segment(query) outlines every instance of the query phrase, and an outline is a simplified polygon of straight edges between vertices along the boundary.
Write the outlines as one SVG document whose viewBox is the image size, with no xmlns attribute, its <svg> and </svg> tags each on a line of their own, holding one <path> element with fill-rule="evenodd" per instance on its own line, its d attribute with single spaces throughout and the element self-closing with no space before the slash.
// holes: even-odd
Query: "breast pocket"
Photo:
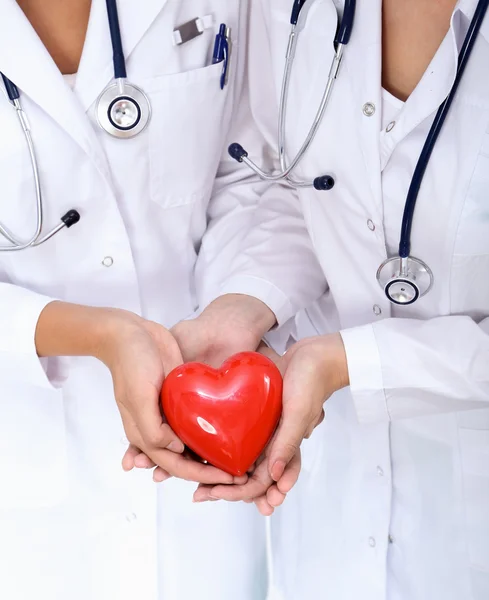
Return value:
<svg viewBox="0 0 489 600">
<path fill-rule="evenodd" d="M 489 430 L 483 429 L 466 429 L 460 428 L 459 435 L 462 469 L 467 541 L 470 561 L 475 568 L 489 572 Z"/>
<path fill-rule="evenodd" d="M 146 88 L 151 97 L 154 110 L 149 135 L 150 187 L 152 200 L 165 207 L 171 207 L 190 203 L 201 198 L 212 186 L 221 155 L 231 116 L 227 105 L 230 83 L 221 90 L 220 81 L 223 68 L 222 62 L 203 68 L 153 79 Z M 233 44 L 233 54 L 237 50 Z"/>
</svg>

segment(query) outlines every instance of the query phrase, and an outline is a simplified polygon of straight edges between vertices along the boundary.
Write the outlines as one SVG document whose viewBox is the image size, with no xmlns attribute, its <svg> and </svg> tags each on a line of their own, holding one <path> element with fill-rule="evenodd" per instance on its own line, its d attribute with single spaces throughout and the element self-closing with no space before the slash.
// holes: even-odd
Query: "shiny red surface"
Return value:
<svg viewBox="0 0 489 600">
<path fill-rule="evenodd" d="M 211 464 L 233 475 L 241 475 L 246 473 L 259 456 L 270 439 L 280 418 L 282 405 L 282 378 L 278 369 L 272 361 L 258 353 L 247 352 L 234 355 L 217 370 L 200 363 L 188 363 L 179 367 L 170 373 L 166 379 L 162 391 L 162 407 L 168 423 L 186 446 Z"/>
</svg>

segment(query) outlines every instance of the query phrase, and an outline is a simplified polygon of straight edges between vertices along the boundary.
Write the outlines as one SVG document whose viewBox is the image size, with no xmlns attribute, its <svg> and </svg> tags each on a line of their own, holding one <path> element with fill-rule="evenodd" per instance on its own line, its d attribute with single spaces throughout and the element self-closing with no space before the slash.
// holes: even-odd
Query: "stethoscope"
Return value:
<svg viewBox="0 0 489 600">
<path fill-rule="evenodd" d="M 125 59 L 122 45 L 116 0 L 106 0 L 107 10 L 113 54 L 114 80 L 103 91 L 97 100 L 95 112 L 99 125 L 109 134 L 118 138 L 130 138 L 141 132 L 147 125 L 151 116 L 151 106 L 148 98 L 140 88 L 127 81 Z M 10 246 L 0 246 L 0 252 L 17 251 L 41 245 L 65 228 L 69 228 L 81 219 L 78 210 L 72 209 L 61 217 L 61 222 L 42 237 L 43 219 L 43 202 L 38 163 L 28 120 L 21 103 L 19 88 L 0 71 L 7 95 L 15 110 L 27 143 L 32 168 L 36 198 L 36 229 L 29 241 L 21 241 L 4 225 L 0 223 L 0 234 L 10 242 Z"/>
<path fill-rule="evenodd" d="M 398 255 L 387 259 L 379 267 L 376 277 L 390 302 L 397 305 L 410 305 L 429 292 L 433 286 L 434 274 L 425 262 L 410 255 L 411 245 L 411 229 L 417 200 L 421 184 L 433 150 L 454 98 L 463 75 L 489 4 L 489 0 L 479 0 L 459 55 L 458 66 L 454 83 L 448 96 L 438 110 L 417 163 L 409 189 L 404 209 Z M 257 166 L 249 157 L 245 149 L 236 143 L 229 147 L 229 155 L 239 162 L 243 162 L 262 179 L 270 181 L 283 181 L 295 188 L 314 187 L 317 191 L 329 190 L 336 184 L 332 176 L 326 175 L 315 178 L 313 182 L 295 181 L 290 174 L 301 162 L 316 136 L 327 106 L 342 59 L 344 48 L 349 42 L 353 26 L 355 11 L 355 0 L 345 0 L 343 16 L 335 40 L 335 52 L 322 99 L 312 125 L 299 151 L 287 166 L 285 154 L 285 131 L 287 100 L 292 68 L 299 35 L 305 25 L 302 9 L 308 0 L 294 0 L 291 17 L 291 30 L 288 43 L 279 108 L 278 149 L 281 170 L 277 173 L 266 172 Z"/>
</svg>

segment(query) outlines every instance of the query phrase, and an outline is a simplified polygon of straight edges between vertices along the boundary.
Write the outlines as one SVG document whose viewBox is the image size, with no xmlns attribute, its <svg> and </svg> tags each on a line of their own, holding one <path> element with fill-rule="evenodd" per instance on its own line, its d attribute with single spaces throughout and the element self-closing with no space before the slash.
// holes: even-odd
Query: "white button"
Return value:
<svg viewBox="0 0 489 600">
<path fill-rule="evenodd" d="M 113 258 L 109 256 L 106 256 L 102 261 L 103 266 L 108 267 L 112 266 L 114 262 Z"/>
<path fill-rule="evenodd" d="M 374 115 L 376 109 L 375 104 L 371 103 L 372 102 L 368 102 L 363 105 L 363 111 L 364 115 L 369 117 Z"/>
<path fill-rule="evenodd" d="M 382 311 L 380 306 L 376 305 L 373 306 L 373 311 L 376 316 L 377 316 L 381 315 Z"/>
<path fill-rule="evenodd" d="M 120 437 L 120 443 L 123 445 L 129 445 L 129 441 L 126 437 L 122 437 L 121 439 Z"/>
<path fill-rule="evenodd" d="M 383 469 L 379 466 L 377 466 L 377 473 L 379 476 L 383 476 L 384 474 L 384 473 Z"/>
<path fill-rule="evenodd" d="M 369 537 L 369 543 L 370 547 L 374 547 L 376 546 L 376 542 L 375 538 L 371 537 Z"/>
<path fill-rule="evenodd" d="M 396 123 L 395 121 L 391 121 L 386 127 L 386 132 L 390 132 L 395 127 Z"/>
<path fill-rule="evenodd" d="M 368 228 L 372 231 L 374 231 L 375 230 L 375 226 L 374 222 L 370 219 L 368 219 L 367 224 Z"/>
<path fill-rule="evenodd" d="M 132 522 L 133 522 L 137 519 L 137 515 L 134 513 L 130 513 L 126 515 L 126 520 L 131 523 Z"/>
<path fill-rule="evenodd" d="M 390 536 L 389 534 L 388 539 L 388 540 L 390 544 L 394 543 L 394 539 L 391 534 Z"/>
</svg>

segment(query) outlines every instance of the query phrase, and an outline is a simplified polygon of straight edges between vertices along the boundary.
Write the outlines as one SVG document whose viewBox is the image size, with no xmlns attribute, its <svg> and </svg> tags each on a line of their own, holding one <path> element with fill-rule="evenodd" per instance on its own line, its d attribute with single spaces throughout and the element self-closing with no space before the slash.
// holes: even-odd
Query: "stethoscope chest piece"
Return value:
<svg viewBox="0 0 489 600">
<path fill-rule="evenodd" d="M 410 257 L 402 259 L 399 256 L 388 259 L 382 263 L 377 272 L 377 280 L 384 291 L 388 299 L 393 303 L 399 305 L 409 305 L 414 303 L 421 297 L 428 293 L 433 285 L 434 277 L 432 272 L 428 266 L 422 261 L 416 258 Z"/>
<path fill-rule="evenodd" d="M 126 81 L 121 84 L 117 80 L 105 88 L 97 101 L 96 108 L 97 121 L 104 130 L 111 135 L 118 138 L 128 138 L 138 135 L 147 125 L 151 116 L 151 106 L 148 98 L 140 88 Z"/>
</svg>

